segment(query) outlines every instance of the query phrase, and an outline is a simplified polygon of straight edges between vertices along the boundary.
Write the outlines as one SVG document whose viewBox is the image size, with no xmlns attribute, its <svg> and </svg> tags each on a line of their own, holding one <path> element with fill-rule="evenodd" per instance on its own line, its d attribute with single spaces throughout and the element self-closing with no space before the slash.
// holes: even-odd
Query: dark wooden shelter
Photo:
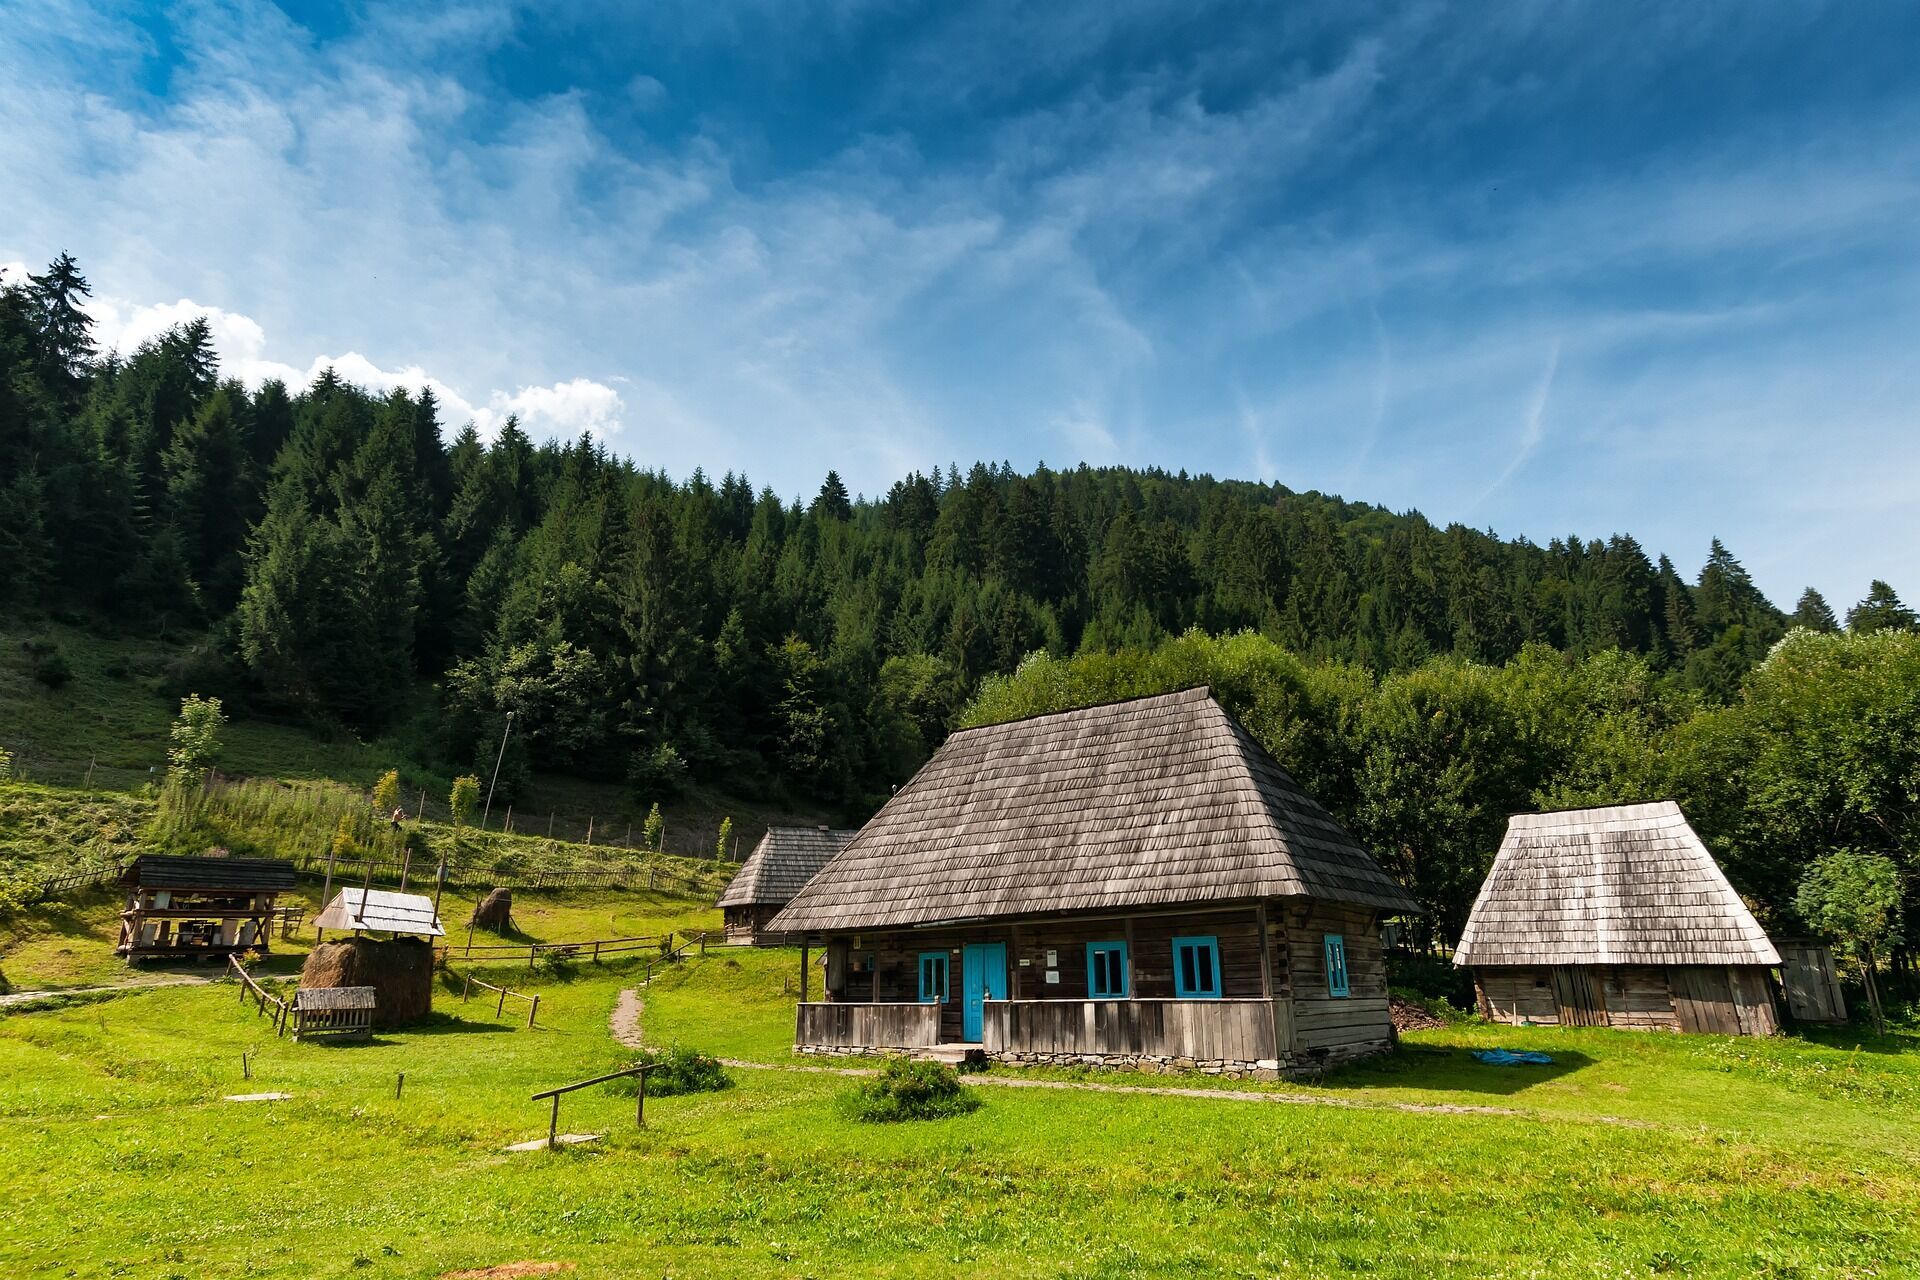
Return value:
<svg viewBox="0 0 1920 1280">
<path fill-rule="evenodd" d="M 1392 1036 L 1379 928 L 1384 917 L 1418 909 L 1371 857 L 1203 688 L 958 731 L 768 926 L 826 949 L 824 1001 L 809 1001 L 806 955 L 795 1042 L 803 1053 L 956 1047 L 1007 1062 L 1067 1062 L 1259 1076 L 1389 1048 Z"/>
<path fill-rule="evenodd" d="M 853 829 L 835 829 L 823 825 L 815 827 L 771 826 L 744 862 L 717 902 L 723 913 L 726 934 L 729 942 L 757 944 L 781 940 L 766 930 L 769 920 L 824 866 L 857 834 Z"/>
<path fill-rule="evenodd" d="M 295 888 L 295 866 L 288 860 L 147 854 L 135 858 L 120 879 L 128 891 L 116 952 L 132 963 L 155 959 L 224 958 L 229 954 L 268 950 L 276 897 Z"/>
<path fill-rule="evenodd" d="M 1763 1035 L 1779 1029 L 1769 973 L 1781 957 L 1674 801 L 1513 816 L 1456 951 L 1454 964 L 1472 969 L 1480 1012 L 1489 1019 L 1511 1023 L 1620 1027 Z"/>
</svg>

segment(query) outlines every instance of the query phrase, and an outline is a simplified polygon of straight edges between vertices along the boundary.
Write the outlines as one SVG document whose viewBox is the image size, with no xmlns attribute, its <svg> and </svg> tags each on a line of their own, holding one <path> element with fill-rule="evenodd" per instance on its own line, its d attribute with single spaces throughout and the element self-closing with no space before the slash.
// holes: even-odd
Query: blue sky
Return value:
<svg viewBox="0 0 1920 1280">
<path fill-rule="evenodd" d="M 908 469 L 973 461 L 1126 463 L 1270 479 L 1535 539 L 1629 531 L 1691 573 L 1717 534 L 1783 606 L 1811 583 L 1844 609 L 1877 575 L 1920 597 L 1920 134 L 1920 8 L 1863 4 L 1180 4 L 626 3 L 565 7 L 191 4 L 154 8 L 25 1 L 0 28 L 0 264 L 75 252 L 100 293 L 101 333 L 122 346 L 196 311 L 210 314 L 230 371 L 302 379 L 328 361 L 367 384 L 427 383 L 489 431 L 510 411 L 548 435 L 593 430 L 649 467 L 742 471 L 788 495 L 811 493 L 829 465 L 871 494 Z"/>
</svg>

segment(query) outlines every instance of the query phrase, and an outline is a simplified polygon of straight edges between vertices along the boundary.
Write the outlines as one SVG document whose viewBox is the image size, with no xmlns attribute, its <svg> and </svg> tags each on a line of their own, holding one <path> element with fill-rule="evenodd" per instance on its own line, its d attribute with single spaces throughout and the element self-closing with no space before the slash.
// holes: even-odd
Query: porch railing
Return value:
<svg viewBox="0 0 1920 1280">
<path fill-rule="evenodd" d="M 908 1049 L 932 1047 L 940 1042 L 940 1004 L 803 1003 L 797 1006 L 796 1045 L 832 1048 L 885 1048 Z"/>
<path fill-rule="evenodd" d="M 1270 1001 L 1258 999 L 1151 1000 L 1057 1000 L 989 1001 L 983 1005 L 983 1041 L 986 1052 L 1148 1056 L 1249 1062 L 1276 1058 L 1274 1008 Z"/>
</svg>

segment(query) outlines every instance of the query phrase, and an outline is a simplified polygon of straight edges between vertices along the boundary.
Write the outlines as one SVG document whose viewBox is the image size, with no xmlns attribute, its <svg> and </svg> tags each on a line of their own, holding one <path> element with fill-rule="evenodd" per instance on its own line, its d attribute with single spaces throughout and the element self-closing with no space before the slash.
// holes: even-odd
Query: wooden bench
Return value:
<svg viewBox="0 0 1920 1280">
<path fill-rule="evenodd" d="M 296 992 L 294 1006 L 295 1039 L 330 1037 L 345 1039 L 366 1039 L 371 1037 L 376 1003 L 375 988 L 364 987 L 306 988 Z"/>
</svg>

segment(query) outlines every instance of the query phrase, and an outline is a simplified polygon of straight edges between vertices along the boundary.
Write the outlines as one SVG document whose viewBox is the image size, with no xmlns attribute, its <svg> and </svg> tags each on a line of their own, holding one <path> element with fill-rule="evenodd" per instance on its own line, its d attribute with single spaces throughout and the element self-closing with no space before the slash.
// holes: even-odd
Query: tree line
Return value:
<svg viewBox="0 0 1920 1280">
<path fill-rule="evenodd" d="M 1772 605 L 1718 540 L 1691 577 L 1623 535 L 1533 543 L 1275 485 L 1125 468 L 932 467 L 858 500 L 832 471 L 808 500 L 788 500 L 736 473 L 675 479 L 612 454 L 596 439 L 537 443 L 512 417 L 487 441 L 469 423 L 450 432 L 431 391 L 373 394 L 326 371 L 304 389 L 223 379 L 205 320 L 187 321 L 125 353 L 96 350 L 79 267 L 65 254 L 43 272 L 0 284 L 0 602 L 214 639 L 191 691 L 403 739 L 418 758 L 488 776 L 509 713 L 503 798 L 535 768 L 630 783 L 649 799 L 696 780 L 814 799 L 860 818 L 922 762 L 987 678 L 1013 673 L 1027 656 L 1150 652 L 1189 631 L 1257 633 L 1306 662 L 1383 677 L 1506 665 L 1543 645 L 1573 661 L 1632 656 L 1657 687 L 1725 707 L 1791 625 L 1835 633 L 1835 612 L 1810 589 L 1790 615 Z M 1883 582 L 1847 616 L 1854 632 L 1913 626 L 1913 614 Z"/>
</svg>

